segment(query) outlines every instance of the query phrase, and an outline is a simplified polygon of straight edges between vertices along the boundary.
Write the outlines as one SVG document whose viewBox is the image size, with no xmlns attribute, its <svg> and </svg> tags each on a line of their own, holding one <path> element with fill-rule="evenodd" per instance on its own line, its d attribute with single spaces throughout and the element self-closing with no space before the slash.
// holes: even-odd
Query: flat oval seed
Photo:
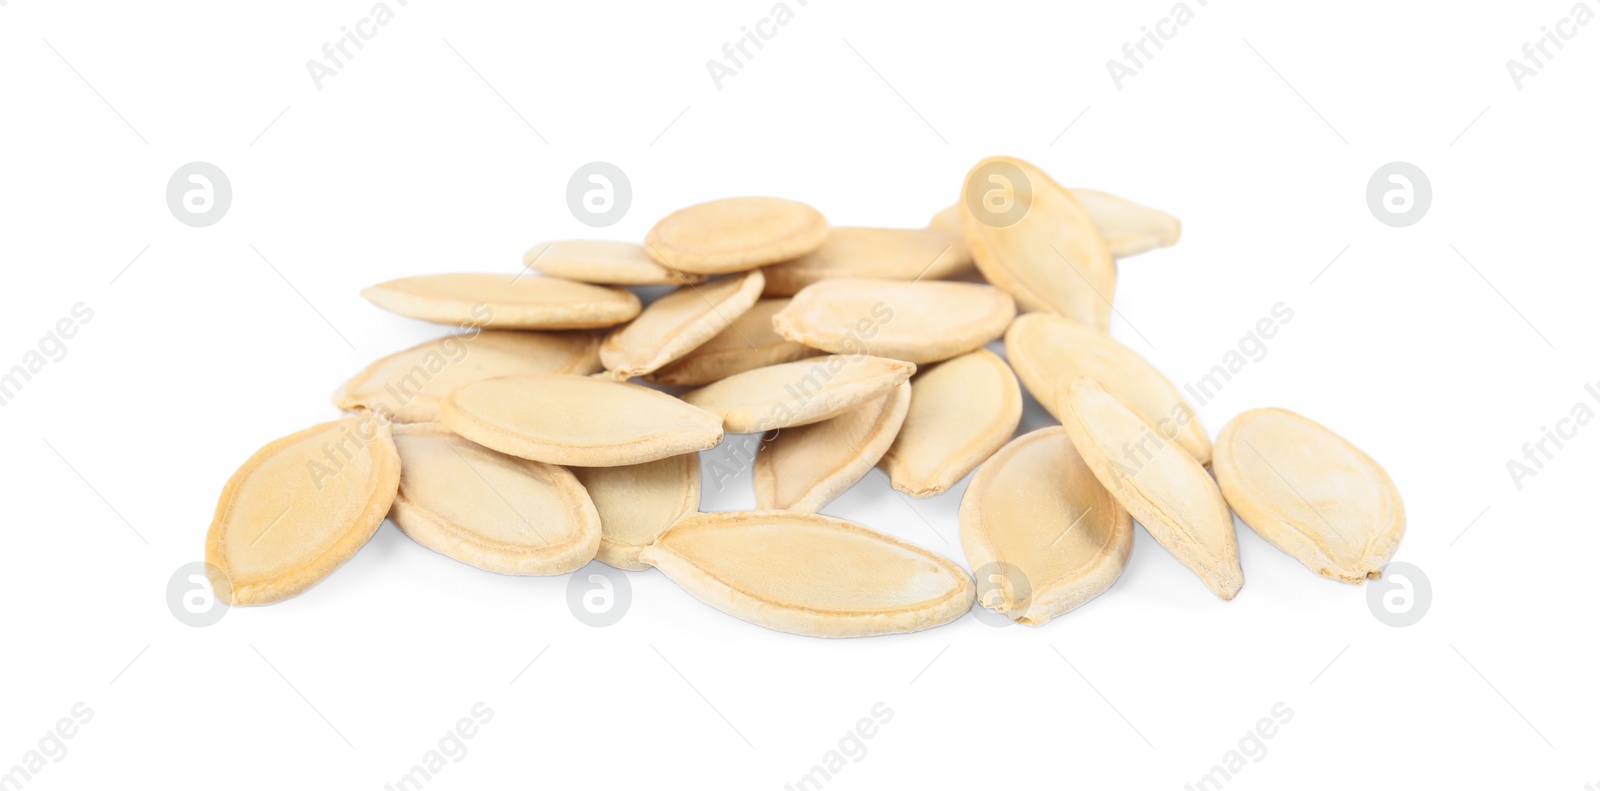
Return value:
<svg viewBox="0 0 1600 791">
<path fill-rule="evenodd" d="M 225 485 L 207 536 L 205 561 L 216 570 L 212 583 L 220 600 L 233 605 L 267 604 L 289 598 L 315 585 L 345 562 L 375 533 L 394 501 L 402 472 L 388 423 L 370 412 L 319 425 L 275 441 L 253 454 Z"/>
<path fill-rule="evenodd" d="M 447 393 L 464 384 L 489 378 L 526 373 L 556 373 L 589 374 L 600 370 L 598 335 L 590 332 L 545 333 L 536 332 L 476 331 L 430 341 L 380 359 L 346 382 L 333 396 L 334 404 L 343 411 L 370 410 L 410 424 L 435 420 L 439 402 Z"/>
<path fill-rule="evenodd" d="M 601 535 L 597 559 L 611 566 L 628 570 L 641 570 L 649 567 L 638 558 L 642 550 L 683 517 L 698 510 L 701 493 L 699 455 L 690 453 L 637 465 L 614 467 L 573 467 L 572 471 L 586 488 L 600 515 Z"/>
<path fill-rule="evenodd" d="M 600 347 L 600 357 L 613 378 L 625 379 L 652 372 L 690 352 L 729 327 L 731 321 L 750 309 L 759 297 L 764 280 L 761 272 L 757 270 L 705 284 L 685 286 L 653 302 L 633 321 L 611 332 Z"/>
<path fill-rule="evenodd" d="M 638 315 L 641 304 L 637 296 L 628 291 L 549 277 L 472 273 L 454 273 L 403 278 L 369 287 L 360 293 L 375 304 L 400 315 L 437 323 L 505 329 L 557 330 L 608 327 L 628 321 Z"/>
<path fill-rule="evenodd" d="M 644 377 L 647 381 L 673 386 L 702 386 L 745 371 L 820 355 L 820 351 L 783 338 L 772 327 L 772 316 L 788 305 L 789 299 L 762 299 L 732 322 L 726 329 L 680 358 Z"/>
<path fill-rule="evenodd" d="M 399 528 L 418 543 L 451 558 L 493 572 L 522 575 L 554 575 L 576 570 L 594 558 L 601 539 L 601 520 L 586 491 L 570 471 L 558 466 L 507 456 L 464 439 L 436 423 L 401 426 L 393 434 L 402 464 L 401 483 L 390 517 Z"/>
<path fill-rule="evenodd" d="M 911 398 L 911 383 L 902 383 L 885 397 L 856 406 L 836 417 L 809 425 L 784 429 L 758 449 L 753 472 L 757 508 L 765 510 L 777 509 L 815 512 L 849 488 L 869 472 L 894 440 L 906 416 Z"/>
<path fill-rule="evenodd" d="M 971 606 L 974 586 L 965 571 L 940 555 L 850 522 L 814 514 L 778 511 L 691 514 L 643 552 L 642 558 L 705 603 L 731 615 L 774 630 L 819 637 L 850 637 L 915 631 L 941 625 L 961 617 Z"/>
<path fill-rule="evenodd" d="M 817 250 L 796 260 L 770 266 L 765 269 L 767 280 L 764 294 L 768 296 L 792 296 L 807 286 L 831 278 L 850 277 L 907 281 L 944 279 L 970 267 L 972 260 L 959 227 L 954 230 L 844 227 L 832 229 L 823 245 Z"/>
<path fill-rule="evenodd" d="M 1114 260 L 1088 214 L 1072 195 L 1031 164 L 1010 157 L 994 157 L 980 162 L 968 175 L 962 202 L 965 232 L 977 267 L 989 282 L 1013 295 L 1024 311 L 1049 310 L 1104 331 L 1109 325 L 1116 275 Z"/>
<path fill-rule="evenodd" d="M 1385 471 L 1365 453 L 1325 427 L 1289 410 L 1255 409 L 1238 415 L 1225 426 L 1218 438 L 1214 468 L 1226 501 L 1259 535 L 1324 577 L 1354 584 L 1379 577 L 1396 550 L 1405 528 L 1405 515 L 1399 492 Z"/>
<path fill-rule="evenodd" d="M 531 374 L 491 379 L 468 384 L 452 392 L 441 405 L 438 418 L 451 430 L 476 443 L 521 458 L 556 464 L 600 467 L 630 465 L 709 448 L 719 443 L 723 434 L 719 417 L 665 394 L 635 385 L 573 375 Z"/>
<path fill-rule="evenodd" d="M 1177 217 L 1105 192 L 1082 188 L 1068 188 L 1068 192 L 1079 202 L 1114 258 L 1126 258 L 1155 248 L 1175 245 L 1181 235 L 1181 224 Z M 963 230 L 962 205 L 958 202 L 939 212 L 929 223 L 929 227 L 959 232 Z"/>
<path fill-rule="evenodd" d="M 1004 292 L 988 285 L 937 281 L 906 282 L 843 278 L 823 281 L 804 288 L 773 320 L 774 329 L 789 340 L 836 353 L 863 353 L 920 363 L 935 362 L 969 352 L 1002 335 L 1017 313 L 1014 300 Z"/>
<path fill-rule="evenodd" d="M 914 497 L 926 497 L 945 492 L 1010 440 L 1020 421 L 1023 407 L 1018 381 L 1004 361 L 989 351 L 981 349 L 934 366 L 912 378 L 909 411 L 895 441 L 879 462 L 896 489 Z"/>
<path fill-rule="evenodd" d="M 1094 476 L 1073 445 L 1066 430 L 1058 426 L 1030 432 L 1008 443 L 981 467 L 963 496 L 960 514 L 961 540 L 971 568 L 995 571 L 978 575 L 978 603 L 1027 625 L 1039 626 L 1081 605 L 1108 589 L 1121 576 L 1132 550 L 1132 518 Z"/>
<path fill-rule="evenodd" d="M 551 276 L 588 283 L 631 286 L 678 285 L 702 282 L 705 276 L 671 270 L 652 259 L 642 245 L 625 242 L 589 240 L 568 240 L 542 243 L 531 247 L 524 255 L 525 266 Z"/>
<path fill-rule="evenodd" d="M 1211 463 L 1212 445 L 1196 414 L 1177 388 L 1150 363 L 1106 334 L 1051 313 L 1037 312 L 1019 316 L 1007 332 L 1005 341 L 1008 360 L 1025 387 L 1047 410 L 1060 419 L 1056 411 L 1060 387 L 1081 375 L 1094 379 L 1146 420 L 1162 429 L 1164 438 L 1173 440 L 1203 465 Z"/>
<path fill-rule="evenodd" d="M 1153 427 L 1091 379 L 1082 376 L 1061 390 L 1058 409 L 1073 443 L 1104 488 L 1170 552 L 1194 572 L 1220 598 L 1230 601 L 1243 585 L 1232 516 L 1216 483 L 1188 453 L 1159 437 Z"/>
<path fill-rule="evenodd" d="M 654 259 L 670 269 L 692 273 L 715 274 L 742 271 L 803 256 L 817 249 L 829 234 L 828 223 L 818 211 L 804 203 L 773 197 L 737 197 L 702 203 L 679 210 L 658 222 L 647 235 L 645 246 Z"/>
<path fill-rule="evenodd" d="M 916 372 L 916 365 L 901 361 L 860 355 L 831 355 L 746 371 L 682 395 L 685 402 L 721 416 L 727 433 L 757 433 L 818 422 L 838 415 L 856 405 L 885 395 Z"/>
</svg>

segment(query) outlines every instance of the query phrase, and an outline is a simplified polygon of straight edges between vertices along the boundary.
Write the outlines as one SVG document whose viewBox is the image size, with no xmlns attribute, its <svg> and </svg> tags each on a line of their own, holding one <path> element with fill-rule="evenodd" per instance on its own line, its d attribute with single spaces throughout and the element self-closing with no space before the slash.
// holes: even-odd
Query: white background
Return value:
<svg viewBox="0 0 1600 791">
<path fill-rule="evenodd" d="M 4 631 L 0 771 L 19 761 L 79 701 L 95 714 L 26 788 L 91 788 L 158 778 L 163 786 L 381 788 L 400 779 L 480 700 L 495 716 L 427 788 L 586 786 L 780 788 L 798 781 L 879 701 L 894 715 L 826 788 L 1029 786 L 1179 788 L 1198 781 L 1279 701 L 1294 716 L 1227 788 L 1393 786 L 1557 788 L 1599 784 L 1593 510 L 1600 428 L 1585 427 L 1518 491 L 1505 466 L 1599 381 L 1594 244 L 1599 23 L 1590 23 L 1518 91 L 1504 65 L 1573 6 L 1558 2 L 1290 4 L 1213 0 L 1118 91 L 1104 64 L 1171 11 L 1170 3 L 856 4 L 811 0 L 719 91 L 705 70 L 727 42 L 772 12 L 767 2 L 501 4 L 412 1 L 318 91 L 304 65 L 372 8 L 368 3 L 74 3 L 0 2 L 0 367 L 15 365 L 80 301 L 94 318 L 0 414 L 7 516 L 0 568 Z M 730 194 L 773 194 L 812 202 L 837 225 L 917 226 L 955 199 L 967 168 L 995 152 L 1028 158 L 1067 184 L 1102 188 L 1173 212 L 1185 222 L 1180 245 L 1123 261 L 1113 333 L 1181 383 L 1197 380 L 1279 301 L 1295 318 L 1200 415 L 1212 434 L 1244 408 L 1283 405 L 1331 426 L 1382 462 L 1403 492 L 1410 525 L 1397 555 L 1431 580 L 1432 608 L 1409 629 L 1380 624 L 1360 588 L 1325 581 L 1239 526 L 1245 588 L 1222 603 L 1140 529 L 1128 571 L 1105 596 L 1042 629 L 990 627 L 971 617 L 919 634 L 832 642 L 771 632 L 706 608 L 655 571 L 632 574 L 633 606 L 615 627 L 588 628 L 566 609 L 566 579 L 488 575 L 417 546 L 388 525 L 346 566 L 302 597 L 191 629 L 170 615 L 163 594 L 174 570 L 199 558 L 217 493 L 234 468 L 265 442 L 334 416 L 328 393 L 372 359 L 442 333 L 368 305 L 357 290 L 390 277 L 441 271 L 513 271 L 534 241 L 585 236 L 634 240 L 675 207 Z M 964 560 L 955 515 L 963 488 L 927 502 L 900 498 L 876 472 L 825 509 Z M 632 179 L 633 207 L 619 224 L 597 232 L 575 221 L 564 200 L 568 175 L 590 160 L 614 162 Z M 168 176 L 196 159 L 226 171 L 235 197 L 223 221 L 200 230 L 176 222 L 164 202 Z M 1435 193 L 1428 216 L 1405 230 L 1379 224 L 1364 199 L 1368 177 L 1395 159 L 1424 169 Z M 748 475 L 705 497 L 709 511 L 752 506 Z M 1032 406 L 1024 429 L 1049 422 Z"/>
</svg>

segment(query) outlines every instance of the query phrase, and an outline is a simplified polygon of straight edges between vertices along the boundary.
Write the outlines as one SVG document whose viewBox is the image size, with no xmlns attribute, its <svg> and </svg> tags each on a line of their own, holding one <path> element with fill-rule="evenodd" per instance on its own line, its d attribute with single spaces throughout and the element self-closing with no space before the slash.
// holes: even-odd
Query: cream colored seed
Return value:
<svg viewBox="0 0 1600 791">
<path fill-rule="evenodd" d="M 650 373 L 683 356 L 727 329 L 732 321 L 751 308 L 759 297 L 764 280 L 761 272 L 757 270 L 703 284 L 686 286 L 653 302 L 633 321 L 611 332 L 600 347 L 600 357 L 612 377 L 621 380 Z"/>
<path fill-rule="evenodd" d="M 641 311 L 638 297 L 625 290 L 541 276 L 459 273 L 400 278 L 363 289 L 362 295 L 378 306 L 404 316 L 444 324 L 504 329 L 558 330 L 609 327 L 631 320 Z"/>
<path fill-rule="evenodd" d="M 723 434 L 719 417 L 667 395 L 644 387 L 597 378 L 554 374 L 532 374 L 491 379 L 468 384 L 452 392 L 441 405 L 438 418 L 451 430 L 479 444 L 513 456 L 554 464 L 588 466 L 614 466 L 631 465 L 713 447 L 721 441 Z"/>
<path fill-rule="evenodd" d="M 641 558 L 706 604 L 747 621 L 779 631 L 822 637 L 848 637 L 907 632 L 938 626 L 960 617 L 971 608 L 974 587 L 966 572 L 940 555 L 850 522 L 814 514 L 780 511 L 691 514 L 643 551 Z"/>
<path fill-rule="evenodd" d="M 745 313 L 733 319 L 729 326 L 711 339 L 680 358 L 645 376 L 646 380 L 657 384 L 680 386 L 703 386 L 735 374 L 761 367 L 789 362 L 819 355 L 822 351 L 782 338 L 772 327 L 772 316 L 788 305 L 789 299 L 761 299 Z"/>
<path fill-rule="evenodd" d="M 1211 463 L 1212 445 L 1194 410 L 1175 386 L 1148 361 L 1103 333 L 1052 313 L 1036 312 L 1020 316 L 1006 333 L 1006 354 L 1017 375 L 1037 401 L 1059 419 L 1056 409 L 1061 385 L 1079 376 L 1090 376 L 1146 420 L 1162 429 L 1162 437 L 1175 441 L 1203 465 Z"/>
<path fill-rule="evenodd" d="M 899 229 L 846 227 L 832 229 L 821 248 L 796 260 L 768 266 L 765 271 L 767 278 L 765 296 L 792 296 L 807 286 L 827 279 L 845 277 L 907 281 L 944 279 L 971 267 L 972 260 L 960 229 Z"/>
<path fill-rule="evenodd" d="M 677 285 L 702 282 L 706 276 L 671 270 L 652 259 L 642 245 L 627 242 L 584 240 L 570 240 L 541 243 L 532 247 L 524 254 L 524 263 L 527 267 L 554 277 L 589 283 L 632 286 Z"/>
<path fill-rule="evenodd" d="M 987 285 L 939 281 L 904 282 L 885 280 L 842 278 L 822 281 L 802 289 L 784 310 L 773 316 L 773 326 L 779 334 L 793 341 L 836 353 L 863 353 L 920 363 L 936 362 L 967 353 L 1002 335 L 1016 315 L 1016 304 L 1007 293 Z"/>
<path fill-rule="evenodd" d="M 488 330 L 446 336 L 379 359 L 344 384 L 333 396 L 334 405 L 345 412 L 366 409 L 391 416 L 395 420 L 408 423 L 435 421 L 439 402 L 452 390 L 467 383 L 500 376 L 528 373 L 556 373 L 591 374 L 601 369 L 598 352 L 599 336 L 587 331 L 557 333 L 496 331 Z"/>
<path fill-rule="evenodd" d="M 1086 188 L 1069 188 L 1068 192 L 1079 202 L 1102 238 L 1112 256 L 1118 259 L 1129 257 L 1157 248 L 1173 246 L 1181 237 L 1181 224 L 1177 217 L 1112 194 Z M 962 207 L 958 202 L 939 212 L 930 222 L 929 228 L 962 230 Z"/>
<path fill-rule="evenodd" d="M 655 260 L 670 269 L 689 273 L 716 274 L 743 271 L 804 256 L 822 245 L 829 232 L 828 224 L 821 214 L 806 204 L 774 197 L 737 197 L 702 203 L 679 210 L 658 222 L 647 235 L 645 246 Z"/>
<path fill-rule="evenodd" d="M 757 508 L 815 512 L 846 490 L 868 473 L 894 440 L 906 416 L 911 397 L 911 384 L 903 382 L 886 396 L 854 407 L 840 415 L 821 422 L 781 430 L 776 437 L 764 443 L 757 452 L 754 468 L 754 482 Z"/>
<path fill-rule="evenodd" d="M 683 401 L 721 416 L 727 433 L 757 433 L 818 422 L 838 415 L 854 406 L 883 396 L 910 377 L 917 366 L 903 361 L 867 356 L 830 355 L 746 371 L 682 395 Z"/>
<path fill-rule="evenodd" d="M 319 425 L 275 441 L 257 451 L 235 472 L 223 489 L 206 541 L 206 562 L 215 570 L 211 580 L 218 599 L 232 605 L 268 604 L 298 595 L 330 575 L 372 537 L 394 502 L 402 470 L 387 421 L 367 413 Z"/>
<path fill-rule="evenodd" d="M 602 534 L 596 559 L 615 567 L 630 570 L 649 568 L 639 558 L 641 551 L 685 515 L 698 511 L 701 494 L 701 480 L 698 454 L 689 453 L 631 466 L 605 467 L 573 467 L 572 471 L 587 490 L 599 513 Z"/>
<path fill-rule="evenodd" d="M 1405 515 L 1399 492 L 1383 469 L 1365 453 L 1326 428 L 1296 413 L 1281 409 L 1255 409 L 1240 414 L 1225 426 L 1218 438 L 1214 468 L 1225 499 L 1255 532 L 1323 577 L 1354 584 L 1379 577 L 1396 550 L 1405 528 Z"/>
<path fill-rule="evenodd" d="M 879 462 L 895 489 L 915 497 L 927 497 L 945 492 L 1005 444 L 1016 430 L 1022 414 L 1022 399 L 1017 380 L 1005 362 L 987 350 L 980 350 L 942 362 L 912 378 L 909 410 L 897 438 Z"/>
<path fill-rule="evenodd" d="M 1091 379 L 1082 376 L 1060 390 L 1059 413 L 1074 445 L 1102 485 L 1170 552 L 1194 572 L 1220 598 L 1231 601 L 1243 584 L 1232 516 L 1215 482 L 1188 453 L 1157 436 L 1153 427 Z"/>
<path fill-rule="evenodd" d="M 1030 432 L 1010 442 L 982 465 L 963 497 L 960 513 L 961 541 L 970 565 L 977 573 L 978 603 L 1023 623 L 1037 627 L 1081 605 L 1108 589 L 1119 578 L 1129 559 L 1133 540 L 1131 515 L 1102 486 L 1076 450 L 1066 429 L 1058 426 Z"/>
<path fill-rule="evenodd" d="M 398 427 L 393 437 L 401 459 L 401 479 L 391 518 L 402 531 L 425 547 L 462 562 L 493 572 L 522 575 L 551 575 L 574 571 L 594 558 L 601 539 L 601 521 L 587 492 L 572 473 L 561 467 L 509 456 L 467 441 L 436 422 Z"/>
<path fill-rule="evenodd" d="M 1084 207 L 1067 191 L 1030 163 L 1008 157 L 994 157 L 980 162 L 968 176 L 962 201 L 965 233 L 977 267 L 989 282 L 1011 294 L 1024 311 L 1049 310 L 1102 330 L 1108 328 L 1116 278 L 1114 260 Z"/>
</svg>

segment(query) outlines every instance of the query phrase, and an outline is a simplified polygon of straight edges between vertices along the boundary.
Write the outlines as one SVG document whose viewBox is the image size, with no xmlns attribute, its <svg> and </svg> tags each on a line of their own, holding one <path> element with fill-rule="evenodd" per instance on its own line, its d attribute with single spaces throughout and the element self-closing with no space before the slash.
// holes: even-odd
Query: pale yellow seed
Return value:
<svg viewBox="0 0 1600 791">
<path fill-rule="evenodd" d="M 1016 304 L 1007 293 L 987 285 L 938 281 L 907 282 L 846 278 L 824 280 L 802 289 L 784 310 L 774 316 L 773 325 L 779 334 L 793 341 L 834 353 L 862 353 L 920 363 L 936 362 L 969 352 L 1002 335 L 1016 315 Z"/>
<path fill-rule="evenodd" d="M 533 246 L 524 254 L 524 264 L 528 267 L 551 276 L 589 283 L 632 286 L 677 285 L 702 282 L 706 276 L 671 270 L 652 259 L 642 245 L 626 242 L 587 240 L 569 240 L 542 243 Z"/>
<path fill-rule="evenodd" d="M 832 229 L 823 245 L 817 250 L 796 260 L 769 266 L 765 269 L 767 279 L 764 293 L 768 296 L 792 296 L 807 286 L 831 278 L 865 278 L 907 281 L 944 279 L 971 267 L 972 260 L 960 227 L 951 230 L 930 228 L 914 229 L 844 227 Z"/>
<path fill-rule="evenodd" d="M 637 296 L 625 290 L 542 276 L 475 273 L 455 273 L 401 278 L 365 288 L 361 294 L 379 307 L 401 315 L 437 323 L 486 328 L 549 330 L 608 327 L 628 321 L 638 315 L 641 305 Z"/>
<path fill-rule="evenodd" d="M 894 440 L 905 418 L 911 399 L 911 384 L 902 382 L 889 395 L 857 406 L 834 418 L 808 425 L 783 429 L 758 449 L 754 467 L 754 485 L 757 508 L 815 512 L 848 489 L 870 471 Z"/>
<path fill-rule="evenodd" d="M 785 339 L 772 328 L 772 316 L 788 305 L 789 299 L 762 299 L 740 316 L 733 319 L 731 325 L 708 341 L 644 378 L 654 383 L 678 386 L 702 386 L 751 369 L 789 362 L 819 355 L 822 351 Z"/>
<path fill-rule="evenodd" d="M 721 416 L 727 433 L 757 433 L 818 422 L 838 415 L 854 406 L 883 396 L 910 377 L 917 366 L 903 361 L 859 355 L 830 355 L 746 371 L 682 395 L 684 402 Z"/>
<path fill-rule="evenodd" d="M 1157 248 L 1173 246 L 1181 237 L 1181 223 L 1177 218 L 1165 212 L 1101 191 L 1083 188 L 1069 188 L 1068 192 L 1078 201 L 1105 242 L 1111 255 L 1118 259 L 1129 257 Z M 929 223 L 928 227 L 959 232 L 963 230 L 962 205 L 956 203 L 939 212 Z"/>
<path fill-rule="evenodd" d="M 641 552 L 682 517 L 698 510 L 701 496 L 699 454 L 689 453 L 636 465 L 612 467 L 573 467 L 572 471 L 587 490 L 600 515 L 601 536 L 597 559 L 614 567 L 630 570 L 649 568 L 638 558 Z"/>
<path fill-rule="evenodd" d="M 749 270 L 765 265 L 794 259 L 812 252 L 822 245 L 829 232 L 828 224 L 821 214 L 808 205 L 795 201 L 771 197 L 736 197 L 702 203 L 679 210 L 658 222 L 647 235 L 645 246 L 653 259 L 670 269 L 689 273 L 716 274 Z"/>
<path fill-rule="evenodd" d="M 757 270 L 699 285 L 685 286 L 653 302 L 633 321 L 612 331 L 600 347 L 600 358 L 613 378 L 625 379 L 650 373 L 687 354 L 728 328 L 730 323 L 754 305 L 762 290 L 763 274 Z"/>
<path fill-rule="evenodd" d="M 1016 378 L 1004 361 L 982 348 L 924 370 L 911 380 L 911 398 L 908 412 L 897 438 L 878 464 L 886 471 L 894 488 L 915 497 L 926 497 L 945 492 L 1005 444 L 1016 430 L 1022 414 L 1022 397 Z"/>
</svg>

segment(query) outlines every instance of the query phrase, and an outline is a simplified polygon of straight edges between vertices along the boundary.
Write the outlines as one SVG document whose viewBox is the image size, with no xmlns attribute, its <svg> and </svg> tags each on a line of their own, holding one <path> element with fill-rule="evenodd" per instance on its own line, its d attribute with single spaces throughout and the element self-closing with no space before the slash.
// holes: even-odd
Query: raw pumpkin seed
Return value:
<svg viewBox="0 0 1600 791">
<path fill-rule="evenodd" d="M 830 355 L 746 371 L 682 395 L 687 403 L 721 416 L 727 433 L 757 433 L 818 422 L 838 415 L 854 406 L 885 395 L 916 372 L 916 365 L 902 361 L 861 355 Z"/>
<path fill-rule="evenodd" d="M 408 424 L 435 420 L 440 399 L 463 384 L 488 378 L 525 373 L 558 373 L 591 374 L 601 369 L 598 352 L 599 335 L 585 331 L 558 333 L 497 331 L 487 330 L 448 336 L 381 358 L 345 383 L 334 395 L 334 404 L 343 411 L 371 410 Z"/>
<path fill-rule="evenodd" d="M 761 271 L 755 270 L 706 284 L 685 286 L 653 302 L 633 321 L 612 331 L 599 348 L 600 357 L 612 378 L 625 379 L 652 372 L 692 351 L 729 327 L 731 322 L 754 305 L 760 294 L 764 280 Z"/>
<path fill-rule="evenodd" d="M 1068 192 L 1078 201 L 1105 242 L 1112 256 L 1119 259 L 1132 256 L 1152 249 L 1175 245 L 1181 235 L 1181 223 L 1176 217 L 1112 194 L 1086 188 L 1068 188 Z M 930 228 L 963 232 L 962 206 L 959 202 L 939 212 L 929 223 Z"/>
<path fill-rule="evenodd" d="M 789 299 L 763 299 L 732 321 L 726 329 L 680 358 L 643 377 L 648 381 L 660 384 L 679 386 L 702 386 L 745 371 L 820 355 L 820 351 L 783 338 L 772 327 L 772 316 L 788 305 Z"/>
<path fill-rule="evenodd" d="M 572 471 L 587 490 L 599 514 L 601 534 L 597 560 L 618 568 L 637 571 L 649 567 L 638 559 L 641 551 L 686 514 L 695 513 L 699 509 L 701 480 L 698 454 L 689 453 L 631 466 L 603 467 L 573 467 Z"/>
<path fill-rule="evenodd" d="M 828 223 L 817 210 L 803 203 L 774 197 L 735 197 L 698 204 L 677 211 L 658 222 L 647 235 L 645 246 L 653 259 L 670 269 L 690 273 L 717 274 L 748 270 L 765 265 L 798 258 L 815 250 L 822 245 L 829 232 Z"/>
<path fill-rule="evenodd" d="M 702 282 L 706 276 L 671 270 L 652 259 L 642 245 L 625 242 L 589 240 L 570 240 L 543 243 L 532 247 L 524 254 L 524 265 L 550 276 L 588 283 L 631 286 L 678 285 Z"/>
<path fill-rule="evenodd" d="M 440 406 L 439 419 L 446 427 L 469 440 L 509 455 L 554 464 L 588 466 L 618 466 L 636 464 L 713 447 L 721 441 L 723 435 L 720 418 L 663 393 L 631 384 L 584 376 L 554 374 L 531 374 L 490 379 L 468 384 L 452 392 Z"/>
<path fill-rule="evenodd" d="M 765 510 L 776 509 L 815 512 L 849 488 L 871 470 L 894 440 L 906 416 L 911 398 L 911 384 L 903 381 L 888 396 L 853 407 L 837 417 L 808 425 L 784 429 L 757 450 L 753 473 L 757 508 Z"/>
<path fill-rule="evenodd" d="M 1017 380 L 1005 362 L 987 350 L 980 349 L 925 369 L 912 379 L 909 410 L 897 438 L 878 464 L 888 475 L 894 488 L 917 498 L 941 494 L 963 478 L 1009 440 L 1019 424 L 1022 413 L 1022 399 Z"/>
<path fill-rule="evenodd" d="M 1116 277 L 1114 260 L 1087 212 L 1071 194 L 1030 163 L 1008 157 L 993 157 L 976 164 L 965 182 L 962 204 L 965 231 L 976 265 L 989 282 L 1013 295 L 1023 311 L 1049 310 L 1102 330 L 1108 328 Z"/>
<path fill-rule="evenodd" d="M 971 579 L 956 564 L 937 554 L 850 522 L 814 514 L 780 511 L 699 513 L 683 519 L 640 556 L 703 602 L 736 617 L 775 630 L 819 637 L 848 637 L 917 631 L 953 621 L 969 610 L 974 596 Z"/>
<path fill-rule="evenodd" d="M 479 273 L 453 273 L 402 278 L 369 287 L 360 293 L 376 305 L 400 315 L 436 323 L 504 329 L 556 330 L 607 327 L 625 322 L 639 315 L 641 304 L 637 296 L 626 290 L 575 282 L 552 277 Z"/>
<path fill-rule="evenodd" d="M 1221 598 L 1230 601 L 1243 585 L 1232 516 L 1216 483 L 1187 452 L 1160 437 L 1151 425 L 1090 378 L 1079 377 L 1059 390 L 1058 414 L 1078 451 L 1103 486 L 1164 546 Z"/>
<path fill-rule="evenodd" d="M 836 353 L 862 353 L 919 363 L 936 362 L 969 352 L 1002 335 L 1017 313 L 1015 301 L 1005 292 L 987 285 L 939 281 L 904 282 L 887 280 L 841 278 L 822 281 L 804 288 L 773 320 L 774 329 L 789 340 Z"/>
<path fill-rule="evenodd" d="M 228 481 L 223 490 L 206 540 L 206 562 L 214 569 L 212 583 L 218 599 L 232 605 L 268 604 L 298 595 L 328 576 L 371 538 L 391 508 L 400 482 L 401 464 L 386 420 L 370 412 L 311 427 L 268 444 L 249 458 Z"/>
<path fill-rule="evenodd" d="M 868 278 L 907 281 L 944 279 L 972 266 L 971 257 L 959 227 L 953 231 L 933 228 L 906 229 L 845 227 L 832 229 L 823 245 L 816 251 L 795 260 L 766 267 L 765 296 L 792 296 L 807 286 L 831 278 Z"/>
<path fill-rule="evenodd" d="M 1386 472 L 1365 453 L 1325 427 L 1289 410 L 1271 408 L 1246 411 L 1229 422 L 1218 437 L 1214 468 L 1225 499 L 1247 524 L 1266 540 L 1297 559 L 1319 575 L 1354 585 L 1379 577 L 1396 550 L 1405 528 L 1405 514 L 1399 493 Z"/>
<path fill-rule="evenodd" d="M 1119 577 L 1128 562 L 1133 540 L 1131 515 L 1102 486 L 1076 450 L 1065 428 L 1057 426 L 1031 432 L 1009 442 L 981 466 L 962 499 L 960 518 L 962 544 L 971 567 L 997 572 L 991 576 L 982 572 L 976 582 L 978 603 L 1026 625 L 1039 626 L 1081 605 L 1108 589 Z"/>
<path fill-rule="evenodd" d="M 1019 379 L 1040 404 L 1057 417 L 1058 387 L 1080 375 L 1091 377 L 1147 421 L 1161 428 L 1163 437 L 1179 444 L 1204 466 L 1211 463 L 1212 445 L 1194 410 L 1175 386 L 1150 363 L 1106 334 L 1051 313 L 1037 312 L 1019 316 L 1005 335 L 1007 356 Z"/>
<path fill-rule="evenodd" d="M 587 492 L 571 472 L 559 466 L 512 457 L 472 443 L 434 422 L 398 427 L 393 438 L 401 459 L 401 479 L 390 517 L 399 528 L 418 543 L 448 557 L 493 572 L 522 575 L 552 575 L 576 570 L 594 558 L 601 539 L 601 520 Z"/>
</svg>

